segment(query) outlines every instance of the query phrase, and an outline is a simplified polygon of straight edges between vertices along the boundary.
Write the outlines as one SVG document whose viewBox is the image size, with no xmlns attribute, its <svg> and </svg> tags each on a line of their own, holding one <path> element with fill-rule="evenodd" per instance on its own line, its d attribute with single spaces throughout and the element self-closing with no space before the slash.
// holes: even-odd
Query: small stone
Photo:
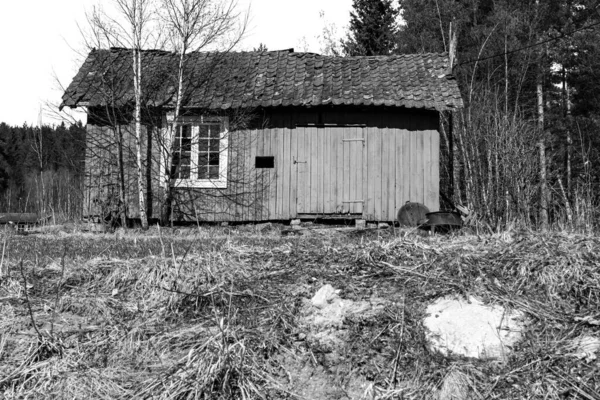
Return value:
<svg viewBox="0 0 600 400">
<path fill-rule="evenodd" d="M 219 224 L 223 227 L 225 227 L 229 226 L 229 223 L 225 221 L 226 222 L 221 222 L 221 224 Z"/>
<path fill-rule="evenodd" d="M 385 229 L 389 228 L 389 224 L 384 222 L 380 222 L 379 224 L 378 222 L 378 229 Z"/>
<path fill-rule="evenodd" d="M 293 219 L 292 221 L 291 219 L 290 225 L 294 226 L 296 225 L 300 225 L 301 222 L 300 219 Z"/>
<path fill-rule="evenodd" d="M 365 229 L 366 225 L 366 221 L 363 219 L 359 219 L 355 220 L 355 227 L 360 230 Z"/>
</svg>

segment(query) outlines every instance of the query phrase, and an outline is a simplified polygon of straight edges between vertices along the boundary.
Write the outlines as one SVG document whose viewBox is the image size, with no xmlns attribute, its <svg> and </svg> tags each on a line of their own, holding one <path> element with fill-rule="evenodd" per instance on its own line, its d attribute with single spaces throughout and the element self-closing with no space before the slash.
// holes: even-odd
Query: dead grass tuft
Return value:
<svg viewBox="0 0 600 400">
<path fill-rule="evenodd" d="M 211 227 L 183 232 L 163 230 L 125 236 L 81 234 L 11 237 L 7 245 L 0 282 L 0 388 L 5 398 L 123 398 L 247 398 L 312 398 L 433 399 L 467 398 L 600 399 L 600 366 L 594 344 L 600 336 L 600 238 L 562 233 L 536 234 L 518 230 L 482 235 L 419 236 L 411 230 L 363 231 L 316 229 L 302 236 L 280 237 L 278 229 L 250 230 Z M 450 359 L 429 351 L 422 322 L 427 304 L 439 297 L 459 294 L 522 310 L 526 315 L 526 331 L 506 363 L 482 363 L 471 360 Z M 340 290 L 339 298 L 359 302 L 382 299 L 378 313 L 345 316 L 336 326 L 341 340 L 333 350 L 313 339 L 304 322 L 305 304 L 324 283 Z"/>
</svg>

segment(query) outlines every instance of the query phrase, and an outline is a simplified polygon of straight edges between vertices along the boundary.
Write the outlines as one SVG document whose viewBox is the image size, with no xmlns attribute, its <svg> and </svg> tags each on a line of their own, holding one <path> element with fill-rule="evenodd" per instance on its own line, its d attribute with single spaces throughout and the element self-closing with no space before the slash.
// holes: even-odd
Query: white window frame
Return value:
<svg viewBox="0 0 600 400">
<path fill-rule="evenodd" d="M 208 116 L 196 116 L 194 117 L 179 117 L 178 126 L 185 125 L 191 125 L 192 144 L 190 166 L 190 174 L 191 178 L 181 179 L 171 179 L 171 187 L 198 188 L 227 188 L 228 158 L 228 147 L 229 125 L 228 117 Z M 199 126 L 203 124 L 214 124 L 218 122 L 221 126 L 221 131 L 219 141 L 219 179 L 198 179 L 198 167 L 197 165 L 199 152 Z M 175 116 L 171 113 L 166 117 L 169 131 L 170 131 Z M 174 150 L 170 156 L 174 157 Z M 172 139 L 175 140 L 175 132 Z"/>
</svg>

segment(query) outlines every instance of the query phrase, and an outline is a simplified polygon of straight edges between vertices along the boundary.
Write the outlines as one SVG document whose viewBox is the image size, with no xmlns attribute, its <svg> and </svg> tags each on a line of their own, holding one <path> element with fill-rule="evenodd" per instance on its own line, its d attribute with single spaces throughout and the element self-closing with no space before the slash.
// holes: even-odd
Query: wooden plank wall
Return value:
<svg viewBox="0 0 600 400">
<path fill-rule="evenodd" d="M 87 143 L 86 148 L 83 215 L 87 217 L 100 217 L 106 207 L 111 207 L 108 202 L 118 198 L 119 185 L 118 150 L 116 129 L 121 129 L 123 140 L 123 154 L 126 212 L 129 218 L 139 218 L 139 207 L 137 185 L 135 140 L 132 125 L 122 125 L 116 128 L 108 126 L 98 126 L 89 124 L 87 128 Z M 147 127 L 142 126 L 142 142 L 143 168 L 144 172 L 149 164 L 151 179 L 152 204 L 150 217 L 158 217 L 160 209 L 159 157 L 157 146 L 152 147 L 150 158 L 147 151 L 148 135 Z"/>
<path fill-rule="evenodd" d="M 266 211 L 260 216 L 266 220 L 291 219 L 303 214 L 310 215 L 346 213 L 363 215 L 367 220 L 392 221 L 398 209 L 407 201 L 414 201 L 425 204 L 430 210 L 439 210 L 439 155 L 438 151 L 439 137 L 436 130 L 412 131 L 397 129 L 325 127 L 299 127 L 295 129 L 279 128 L 267 129 L 257 134 L 263 138 L 262 145 L 257 148 L 256 156 L 275 156 L 275 169 L 267 170 L 270 186 L 265 201 Z"/>
<path fill-rule="evenodd" d="M 228 187 L 224 189 L 198 189 L 178 188 L 173 215 L 175 220 L 235 221 L 287 220 L 303 215 L 320 215 L 348 213 L 375 221 L 393 221 L 397 210 L 408 200 L 425 204 L 432 211 L 439 210 L 439 135 L 437 131 L 436 113 L 389 112 L 365 113 L 332 109 L 324 113 L 302 109 L 296 112 L 279 112 L 270 115 L 271 127 L 230 132 L 229 143 Z M 105 199 L 115 187 L 117 170 L 114 137 L 110 128 L 89 126 L 87 134 L 97 138 L 95 145 L 88 143 L 86 158 L 86 192 L 84 210 L 90 215 L 99 213 L 98 199 Z M 126 169 L 128 215 L 135 218 L 138 214 L 133 137 L 129 132 L 126 136 Z M 156 171 L 152 183 L 154 216 L 158 217 L 160 206 L 160 191 L 158 177 L 158 149 L 153 150 L 152 170 Z M 275 156 L 275 169 L 255 169 L 255 156 Z M 324 123 L 364 124 L 364 126 L 329 126 Z"/>
</svg>

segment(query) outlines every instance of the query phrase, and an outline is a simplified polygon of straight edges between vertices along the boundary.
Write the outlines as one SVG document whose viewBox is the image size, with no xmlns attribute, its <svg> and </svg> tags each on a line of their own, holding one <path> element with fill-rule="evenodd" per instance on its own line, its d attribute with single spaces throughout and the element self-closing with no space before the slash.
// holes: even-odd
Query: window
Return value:
<svg viewBox="0 0 600 400">
<path fill-rule="evenodd" d="M 173 159 L 171 174 L 174 178 L 174 185 L 184 187 L 213 188 L 227 188 L 227 154 L 228 150 L 227 125 L 227 119 L 215 117 L 210 118 L 204 117 L 191 118 L 186 116 L 177 126 L 177 130 L 174 135 Z"/>
</svg>

